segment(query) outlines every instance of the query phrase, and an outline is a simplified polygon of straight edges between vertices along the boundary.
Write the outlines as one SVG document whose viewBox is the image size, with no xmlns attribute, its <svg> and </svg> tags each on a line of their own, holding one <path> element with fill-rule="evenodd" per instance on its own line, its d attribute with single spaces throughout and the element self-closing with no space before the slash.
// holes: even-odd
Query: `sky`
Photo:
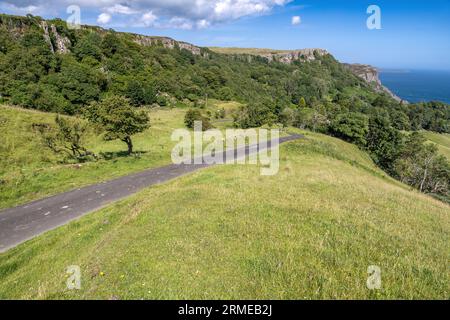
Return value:
<svg viewBox="0 0 450 320">
<path fill-rule="evenodd" d="M 168 36 L 177 40 L 189 42 L 199 46 L 241 47 L 283 49 L 322 48 L 327 50 L 342 62 L 370 64 L 380 68 L 393 69 L 415 69 L 450 70 L 450 0 L 419 0 L 260 0 L 0 0 L 0 12 L 4 13 L 24 15 L 29 13 L 47 18 L 58 17 L 64 19 L 73 16 L 73 5 L 80 7 L 81 24 L 97 25 L 116 30 L 151 35 Z M 377 11 L 368 10 L 373 4 L 379 8 L 379 16 Z"/>
</svg>

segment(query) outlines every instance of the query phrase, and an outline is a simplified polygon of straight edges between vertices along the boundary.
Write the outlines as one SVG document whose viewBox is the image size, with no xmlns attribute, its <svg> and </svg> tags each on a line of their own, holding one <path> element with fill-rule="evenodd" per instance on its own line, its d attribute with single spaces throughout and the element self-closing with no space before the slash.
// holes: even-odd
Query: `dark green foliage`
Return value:
<svg viewBox="0 0 450 320">
<path fill-rule="evenodd" d="M 143 132 L 150 127 L 150 120 L 147 113 L 143 110 L 139 111 L 132 107 L 127 99 L 119 96 L 110 96 L 99 102 L 92 103 L 85 113 L 87 118 L 92 122 L 100 126 L 105 132 L 104 139 L 108 141 L 119 139 L 120 140 L 127 144 L 129 154 L 133 153 L 133 145 L 131 137 L 136 134 Z"/>
<path fill-rule="evenodd" d="M 0 20 L 0 92 L 2 99 L 30 108 L 67 113 L 81 113 L 84 106 L 108 94 L 126 96 L 134 106 L 157 104 L 164 106 L 172 105 L 168 98 L 180 101 L 187 98 L 194 102 L 208 98 L 237 101 L 250 105 L 247 110 L 240 110 L 236 117 L 236 125 L 245 127 L 287 120 L 281 113 L 295 104 L 299 109 L 312 108 L 296 116 L 299 126 L 327 133 L 331 121 L 340 113 L 356 112 L 370 115 L 374 108 L 386 111 L 394 127 L 399 130 L 422 129 L 449 133 L 450 106 L 438 103 L 407 105 L 400 104 L 387 95 L 376 93 L 372 88 L 329 55 L 322 56 L 316 55 L 316 61 L 298 62 L 288 65 L 276 62 L 270 63 L 265 58 L 242 55 L 224 55 L 201 49 L 208 56 L 200 56 L 181 48 L 168 49 L 157 43 L 147 46 L 137 44 L 133 35 L 114 32 L 92 27 L 79 30 L 69 30 L 63 21 L 56 19 L 49 21 L 49 25 L 54 24 L 60 35 L 68 38 L 71 43 L 71 53 L 62 56 L 52 53 L 49 44 L 44 40 L 40 17 L 16 17 L 1 15 Z M 17 38 L 11 38 L 10 28 L 21 28 L 22 34 Z M 52 101 L 43 104 L 47 96 Z M 54 92 L 51 96 L 48 92 L 49 87 Z M 38 84 L 37 89 L 28 86 Z"/>
<path fill-rule="evenodd" d="M 241 107 L 233 114 L 235 126 L 241 128 L 246 129 L 250 128 L 259 127 L 265 124 L 269 125 L 269 126 L 275 123 L 278 117 L 273 113 L 270 105 L 261 103 L 262 104 L 251 104 L 247 106 Z"/>
<path fill-rule="evenodd" d="M 421 103 L 409 106 L 408 111 L 408 115 L 411 123 L 412 129 L 417 130 L 425 129 L 423 130 L 433 131 L 441 133 L 450 133 L 450 105 L 439 102 L 429 102 L 427 103 Z"/>
<path fill-rule="evenodd" d="M 333 135 L 347 141 L 355 144 L 363 148 L 366 144 L 366 137 L 369 130 L 369 121 L 368 117 L 362 114 L 358 113 L 347 113 L 345 114 L 339 114 L 334 120 L 331 125 L 330 131 Z"/>
<path fill-rule="evenodd" d="M 212 128 L 212 126 L 208 117 L 203 116 L 199 110 L 197 109 L 189 109 L 186 114 L 185 117 L 184 122 L 187 128 L 192 129 L 194 129 L 194 126 L 196 121 L 201 121 L 202 123 L 202 130 L 204 131 L 208 130 Z"/>
<path fill-rule="evenodd" d="M 285 128 L 290 126 L 293 125 L 293 124 L 295 120 L 295 111 L 291 108 L 287 107 L 289 108 L 285 108 L 280 114 L 279 117 L 279 121 L 283 126 Z"/>
<path fill-rule="evenodd" d="M 150 83 L 144 81 L 140 81 L 135 79 L 131 79 L 128 83 L 126 89 L 125 96 L 130 99 L 130 102 L 135 106 L 146 105 L 150 105 L 156 102 L 157 97 L 155 91 L 153 87 Z"/>
<path fill-rule="evenodd" d="M 93 58 L 98 61 L 101 61 L 102 57 L 102 51 L 99 45 L 101 44 L 102 38 L 97 34 L 92 32 L 87 35 L 80 40 L 73 48 L 73 53 L 78 60 L 82 61 L 84 58 L 89 57 Z"/>
<path fill-rule="evenodd" d="M 399 157 L 394 164 L 394 171 L 395 175 L 399 180 L 416 188 L 423 192 L 434 194 L 444 197 L 449 201 L 450 179 L 450 165 L 448 161 L 444 156 L 440 156 L 436 146 L 431 144 L 426 144 L 426 139 L 420 134 L 416 132 L 408 136 L 402 149 Z"/>
<path fill-rule="evenodd" d="M 201 108 L 205 108 L 207 99 L 235 100 L 245 105 L 233 114 L 235 126 L 245 128 L 273 125 L 278 122 L 285 126 L 291 125 L 337 136 L 367 149 L 377 164 L 391 174 L 399 176 L 397 168 L 402 165 L 397 162 L 403 149 L 401 131 L 418 130 L 427 130 L 441 133 L 450 131 L 450 105 L 438 102 L 432 102 L 407 105 L 396 101 L 386 94 L 377 92 L 369 85 L 357 77 L 330 55 L 321 56 L 317 55 L 315 61 L 303 62 L 297 61 L 289 65 L 277 62 L 269 63 L 266 58 L 243 55 L 222 55 L 202 48 L 202 56 L 176 46 L 172 49 L 164 48 L 160 42 L 149 45 L 138 44 L 134 35 L 119 33 L 92 27 L 79 30 L 69 30 L 63 21 L 57 19 L 49 21 L 49 25 L 54 24 L 60 35 L 70 40 L 70 53 L 62 55 L 53 53 L 51 44 L 47 42 L 40 26 L 41 18 L 32 16 L 20 17 L 0 15 L 0 101 L 30 108 L 68 114 L 83 113 L 88 105 L 92 104 L 98 112 L 95 120 L 106 129 L 106 139 L 119 139 L 127 143 L 129 152 L 132 152 L 131 136 L 149 126 L 147 116 L 130 107 L 130 103 L 135 107 L 157 103 L 161 106 L 176 106 L 178 101 L 189 100 Z M 208 118 L 204 117 L 198 109 L 188 111 L 186 125 L 192 128 L 194 120 L 202 120 L 206 131 L 211 125 Z M 102 97 L 114 96 L 99 103 Z M 223 113 L 216 113 L 216 118 L 222 118 Z M 50 35 L 53 48 L 55 39 Z M 428 153 L 433 154 L 433 150 L 427 149 Z"/>
<path fill-rule="evenodd" d="M 392 126 L 388 118 L 382 115 L 377 115 L 370 118 L 369 125 L 369 131 L 367 137 L 367 143 L 366 147 L 374 160 L 380 167 L 389 172 L 392 173 L 392 168 L 393 164 L 398 158 L 402 145 L 402 134 Z"/>
</svg>

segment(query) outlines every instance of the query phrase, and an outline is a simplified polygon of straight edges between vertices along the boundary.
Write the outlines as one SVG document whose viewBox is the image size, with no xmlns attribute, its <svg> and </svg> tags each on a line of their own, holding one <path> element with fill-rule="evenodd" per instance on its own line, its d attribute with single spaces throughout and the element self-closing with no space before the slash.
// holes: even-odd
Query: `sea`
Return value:
<svg viewBox="0 0 450 320">
<path fill-rule="evenodd" d="M 450 71 L 436 71 L 414 70 L 380 70 L 380 79 L 384 85 L 401 98 L 412 103 L 427 101 L 441 101 L 450 104 Z"/>
</svg>

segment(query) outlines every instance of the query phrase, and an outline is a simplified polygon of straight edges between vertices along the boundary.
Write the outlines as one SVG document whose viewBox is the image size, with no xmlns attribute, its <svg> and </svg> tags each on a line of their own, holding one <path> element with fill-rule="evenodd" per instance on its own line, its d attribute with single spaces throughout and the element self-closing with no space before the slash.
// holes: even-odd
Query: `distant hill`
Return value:
<svg viewBox="0 0 450 320">
<path fill-rule="evenodd" d="M 207 96 L 223 100 L 232 100 L 246 103 L 259 101 L 275 111 L 299 102 L 302 97 L 308 102 L 332 99 L 346 88 L 362 92 L 359 96 L 367 98 L 368 105 L 378 94 L 372 86 L 345 68 L 326 51 L 319 49 L 304 49 L 290 52 L 264 49 L 208 49 L 165 37 L 158 37 L 116 32 L 98 27 L 84 26 L 78 30 L 69 29 L 64 21 L 58 19 L 48 20 L 31 16 L 24 17 L 0 15 L 0 93 L 3 100 L 9 103 L 46 111 L 54 111 L 72 114 L 90 102 L 100 99 L 103 94 L 110 93 L 130 96 L 133 85 L 139 91 L 149 91 L 145 98 L 136 99 L 138 104 L 167 104 L 163 97 L 168 95 L 179 102 L 194 102 Z"/>
</svg>

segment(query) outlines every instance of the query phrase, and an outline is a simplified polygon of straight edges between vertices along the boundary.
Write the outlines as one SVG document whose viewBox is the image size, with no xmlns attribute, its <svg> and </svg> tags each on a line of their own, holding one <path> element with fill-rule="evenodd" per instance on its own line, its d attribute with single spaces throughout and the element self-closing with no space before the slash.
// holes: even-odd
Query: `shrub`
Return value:
<svg viewBox="0 0 450 320">
<path fill-rule="evenodd" d="M 335 119 L 332 123 L 330 129 L 331 133 L 337 137 L 347 141 L 351 143 L 355 143 L 359 146 L 366 146 L 366 138 L 369 128 L 369 121 L 368 117 L 362 114 L 358 113 L 346 113 L 337 115 Z"/>
<path fill-rule="evenodd" d="M 184 122 L 187 128 L 192 129 L 194 129 L 195 123 L 197 121 L 201 121 L 202 123 L 202 130 L 204 131 L 208 130 L 212 128 L 212 126 L 210 122 L 210 118 L 204 117 L 198 109 L 189 109 L 186 114 L 185 117 Z"/>
<path fill-rule="evenodd" d="M 144 131 L 150 127 L 150 121 L 148 115 L 145 111 L 139 111 L 132 107 L 126 98 L 119 96 L 110 96 L 99 102 L 93 102 L 86 112 L 87 118 L 94 123 L 100 125 L 106 133 L 104 137 L 105 140 L 109 141 L 118 139 L 127 144 L 129 154 L 133 153 L 133 147 L 132 136 L 136 134 Z"/>
<path fill-rule="evenodd" d="M 56 126 L 45 124 L 34 124 L 33 128 L 39 133 L 44 145 L 55 153 L 58 154 L 62 154 L 67 158 L 75 160 L 79 162 L 83 162 L 87 160 L 91 157 L 96 157 L 94 153 L 88 151 L 84 145 L 88 131 L 88 123 L 79 119 L 75 120 L 70 120 L 57 115 L 55 122 Z"/>
</svg>

